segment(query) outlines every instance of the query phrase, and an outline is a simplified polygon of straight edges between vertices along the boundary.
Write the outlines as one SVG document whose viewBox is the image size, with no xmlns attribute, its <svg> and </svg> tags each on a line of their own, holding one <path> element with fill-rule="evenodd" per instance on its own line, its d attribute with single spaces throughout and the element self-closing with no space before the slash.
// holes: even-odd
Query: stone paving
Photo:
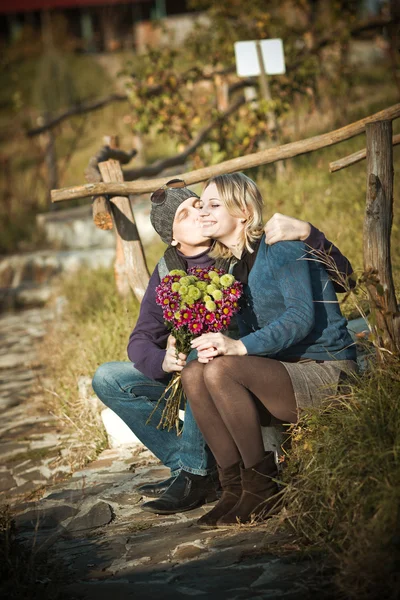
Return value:
<svg viewBox="0 0 400 600">
<path fill-rule="evenodd" d="M 42 308 L 0 315 L 0 483 L 0 502 L 12 504 L 35 493 L 45 486 L 70 473 L 67 448 L 73 441 L 70 434 L 66 434 L 39 396 L 35 384 L 43 369 L 37 358 L 37 345 L 45 334 L 47 325 L 54 317 L 54 311 L 47 308 Z"/>
<path fill-rule="evenodd" d="M 43 337 L 47 325 L 54 317 L 54 312 L 47 308 L 29 310 L 0 317 L 0 382 L 1 438 L 0 503 L 10 502 L 16 523 L 17 541 L 36 556 L 47 556 L 61 564 L 61 576 L 57 570 L 64 599 L 102 600 L 111 597 L 144 600 L 159 596 L 165 600 L 198 596 L 213 599 L 299 599 L 331 597 L 328 580 L 320 575 L 318 562 L 299 556 L 289 534 L 272 530 L 271 524 L 206 530 L 197 527 L 196 521 L 210 506 L 171 516 L 160 516 L 142 511 L 140 507 L 143 500 L 135 489 L 142 483 L 164 479 L 170 474 L 149 451 L 139 444 L 104 450 L 93 463 L 72 474 L 67 455 L 73 451 L 73 439 L 67 436 L 35 392 L 34 381 L 43 370 L 37 359 L 36 345 Z"/>
<path fill-rule="evenodd" d="M 168 477 L 168 473 L 148 451 L 140 447 L 135 449 L 130 448 L 108 449 L 84 469 L 73 474 L 71 478 L 48 489 L 40 500 L 22 505 L 16 519 L 20 540 L 40 551 L 48 551 L 61 558 L 68 574 L 69 583 L 63 589 L 67 598 L 106 599 L 113 593 L 119 598 L 152 599 L 158 596 L 169 599 L 196 596 L 207 598 L 245 599 L 312 598 L 318 588 L 318 598 L 324 597 L 322 581 L 318 575 L 317 564 L 293 553 L 290 535 L 274 532 L 266 525 L 203 530 L 196 526 L 196 521 L 210 506 L 204 507 L 185 513 L 167 516 L 160 516 L 142 511 L 140 505 L 143 499 L 135 489 L 139 484 Z M 280 549 L 278 554 L 271 552 L 271 548 Z M 286 548 L 287 556 L 279 555 Z"/>
</svg>

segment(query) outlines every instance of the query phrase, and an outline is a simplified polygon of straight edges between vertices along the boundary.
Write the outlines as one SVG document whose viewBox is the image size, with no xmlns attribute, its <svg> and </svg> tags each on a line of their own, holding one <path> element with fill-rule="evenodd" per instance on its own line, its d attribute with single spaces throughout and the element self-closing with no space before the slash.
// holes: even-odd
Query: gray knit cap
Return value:
<svg viewBox="0 0 400 600">
<path fill-rule="evenodd" d="M 164 190 L 164 197 L 160 202 L 156 202 L 156 191 L 152 196 L 150 218 L 153 227 L 165 243 L 169 245 L 173 238 L 173 224 L 176 212 L 181 203 L 191 197 L 199 198 L 199 196 L 194 192 L 186 187 L 178 188 L 166 187 Z"/>
</svg>

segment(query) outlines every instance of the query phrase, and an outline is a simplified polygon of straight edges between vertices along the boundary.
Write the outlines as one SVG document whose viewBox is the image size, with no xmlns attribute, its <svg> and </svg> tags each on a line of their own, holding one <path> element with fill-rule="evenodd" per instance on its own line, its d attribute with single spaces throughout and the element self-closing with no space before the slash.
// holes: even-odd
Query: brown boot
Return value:
<svg viewBox="0 0 400 600">
<path fill-rule="evenodd" d="M 241 478 L 243 491 L 239 501 L 234 507 L 222 517 L 218 519 L 217 526 L 233 525 L 239 523 L 247 523 L 254 517 L 262 515 L 267 515 L 272 508 L 276 507 L 278 500 L 278 484 L 272 479 L 277 477 L 278 473 L 277 467 L 275 463 L 273 452 L 267 452 L 263 460 L 251 468 L 241 468 Z"/>
<path fill-rule="evenodd" d="M 241 478 L 240 473 L 240 462 L 239 462 L 227 468 L 217 467 L 222 491 L 222 495 L 220 499 L 213 509 L 200 518 L 197 522 L 198 525 L 202 527 L 215 527 L 218 520 L 221 517 L 231 510 L 239 500 L 242 492 Z"/>
</svg>

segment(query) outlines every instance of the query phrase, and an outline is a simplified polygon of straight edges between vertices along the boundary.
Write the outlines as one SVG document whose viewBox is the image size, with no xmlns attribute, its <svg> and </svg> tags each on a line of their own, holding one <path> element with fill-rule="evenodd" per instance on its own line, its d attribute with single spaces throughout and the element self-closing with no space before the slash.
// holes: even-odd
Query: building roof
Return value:
<svg viewBox="0 0 400 600">
<path fill-rule="evenodd" d="M 95 6 L 101 6 L 106 5 L 110 6 L 118 4 L 128 4 L 151 1 L 149 0 L 13 0 L 10 2 L 6 0 L 0 0 L 0 14 L 9 13 L 16 13 L 29 12 L 53 9 L 62 9 Z"/>
</svg>

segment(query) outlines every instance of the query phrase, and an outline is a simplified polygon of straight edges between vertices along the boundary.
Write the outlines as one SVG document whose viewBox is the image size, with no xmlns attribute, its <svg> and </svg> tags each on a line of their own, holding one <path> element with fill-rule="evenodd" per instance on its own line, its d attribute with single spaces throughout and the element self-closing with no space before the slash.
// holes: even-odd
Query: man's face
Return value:
<svg viewBox="0 0 400 600">
<path fill-rule="evenodd" d="M 193 246 L 194 248 L 198 246 L 203 246 L 211 243 L 209 238 L 205 237 L 200 226 L 199 217 L 199 199 L 195 197 L 191 197 L 182 202 L 176 212 L 173 224 L 173 239 L 178 242 L 181 246 L 188 247 Z"/>
</svg>

